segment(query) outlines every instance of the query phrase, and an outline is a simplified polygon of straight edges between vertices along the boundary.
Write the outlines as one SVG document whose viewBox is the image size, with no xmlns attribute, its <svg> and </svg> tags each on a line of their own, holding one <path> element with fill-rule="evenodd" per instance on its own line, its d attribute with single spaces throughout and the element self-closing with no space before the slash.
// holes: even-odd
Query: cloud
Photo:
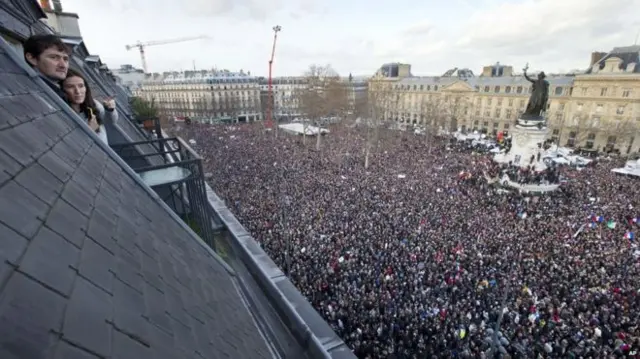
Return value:
<svg viewBox="0 0 640 359">
<path fill-rule="evenodd" d="M 125 52 L 124 45 L 130 42 L 207 34 L 212 36 L 212 42 L 192 42 L 150 49 L 150 67 L 168 69 L 182 62 L 190 66 L 192 54 L 198 54 L 198 67 L 213 64 L 250 68 L 256 73 L 265 74 L 272 41 L 271 26 L 277 23 L 284 27 L 276 52 L 277 74 L 300 74 L 310 63 L 331 64 L 341 73 L 372 74 L 383 62 L 398 61 L 411 63 L 415 74 L 440 74 L 451 67 L 469 67 L 477 74 L 483 66 L 499 61 L 519 69 L 528 61 L 533 68 L 554 72 L 560 69 L 586 68 L 591 51 L 604 51 L 633 43 L 640 25 L 635 9 L 640 8 L 640 0 L 455 0 L 421 8 L 402 8 L 390 15 L 386 7 L 371 6 L 365 17 L 353 12 L 353 3 L 341 0 L 273 0 L 62 0 L 66 11 L 79 11 L 81 27 L 91 49 L 104 56 L 139 62 L 135 52 Z M 107 33 L 99 24 L 103 21 L 120 24 Z"/>
<path fill-rule="evenodd" d="M 582 39 L 589 34 L 589 29 L 599 28 L 600 35 L 620 32 L 622 28 L 610 20 L 615 18 L 620 25 L 620 9 L 626 8 L 631 9 L 640 4 L 639 0 L 620 0 L 598 1 L 572 0 L 528 0 L 519 3 L 505 3 L 475 14 L 466 25 L 463 35 L 456 44 L 461 47 L 468 46 L 481 46 L 488 49 L 521 48 L 525 47 L 534 48 L 545 46 L 550 47 L 568 38 Z"/>
<path fill-rule="evenodd" d="M 483 66 L 498 61 L 518 68 L 528 61 L 534 67 L 547 69 L 554 72 L 561 68 L 568 69 L 587 66 L 590 51 L 607 51 L 616 46 L 631 44 L 638 27 L 632 24 L 638 18 L 632 10 L 640 7 L 640 0 L 611 0 L 607 1 L 587 0 L 522 0 L 517 2 L 492 0 L 482 5 L 477 3 L 475 12 L 446 29 L 430 27 L 429 23 L 419 22 L 408 27 L 401 33 L 405 38 L 385 47 L 390 51 L 397 51 L 415 65 L 416 71 L 432 73 L 452 67 L 468 67 L 476 71 Z M 425 35 L 411 46 L 408 42 L 412 34 L 420 33 L 420 29 L 424 29 Z"/>
<path fill-rule="evenodd" d="M 144 15 L 149 15 L 174 16 L 177 14 L 181 14 L 191 17 L 208 17 L 231 16 L 239 18 L 258 20 L 263 20 L 269 16 L 285 8 L 287 0 L 271 0 L 267 1 L 261 0 L 183 0 L 179 1 L 171 0 L 107 0 L 106 4 L 111 8 L 117 11 L 135 12 Z M 300 6 L 300 10 L 309 9 L 316 0 L 304 0 Z M 86 0 L 87 2 L 104 3 L 103 1 L 95 0 Z"/>
<path fill-rule="evenodd" d="M 434 29 L 434 25 L 429 22 L 421 22 L 410 26 L 402 31 L 401 35 L 405 36 L 416 37 L 421 37 L 430 34 Z"/>
</svg>

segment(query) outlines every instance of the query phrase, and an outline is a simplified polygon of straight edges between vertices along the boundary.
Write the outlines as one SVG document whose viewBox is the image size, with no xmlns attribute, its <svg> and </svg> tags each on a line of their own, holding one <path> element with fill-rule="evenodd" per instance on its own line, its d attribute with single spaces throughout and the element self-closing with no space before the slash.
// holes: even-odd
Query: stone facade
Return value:
<svg viewBox="0 0 640 359">
<path fill-rule="evenodd" d="M 167 72 L 162 74 L 147 74 L 145 79 L 138 88 L 133 91 L 134 95 L 154 102 L 165 116 L 187 116 L 197 120 L 227 120 L 231 122 L 247 122 L 256 121 L 262 119 L 260 101 L 260 88 L 259 79 L 243 72 L 235 73 L 228 71 L 202 71 Z"/>
<path fill-rule="evenodd" d="M 491 135 L 501 131 L 508 135 L 520 113 L 524 112 L 530 92 L 530 83 L 522 76 L 514 75 L 512 67 L 497 64 L 483 68 L 481 76 L 476 76 L 468 69 L 452 69 L 442 76 L 434 77 L 424 77 L 412 76 L 409 71 L 395 71 L 396 76 L 389 76 L 389 71 L 378 71 L 369 81 L 370 100 L 377 103 L 378 113 L 382 120 L 452 131 L 480 131 Z M 548 137 L 563 146 L 593 150 L 616 150 L 623 154 L 640 152 L 640 45 L 613 49 L 608 53 L 593 56 L 590 68 L 582 74 L 572 75 L 546 75 L 550 84 L 548 105 L 545 115 L 550 129 Z M 410 65 L 401 65 L 400 68 L 410 69 Z"/>
</svg>

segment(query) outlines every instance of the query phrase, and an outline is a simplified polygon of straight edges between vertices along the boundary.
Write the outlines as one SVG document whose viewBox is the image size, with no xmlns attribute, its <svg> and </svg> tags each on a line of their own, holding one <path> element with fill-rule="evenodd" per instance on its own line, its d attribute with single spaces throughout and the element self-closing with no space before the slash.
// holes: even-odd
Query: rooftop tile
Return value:
<svg viewBox="0 0 640 359">
<path fill-rule="evenodd" d="M 172 358 L 259 358 L 268 356 L 268 349 L 230 274 L 167 208 L 99 145 L 78 120 L 62 109 L 42 83 L 28 76 L 19 62 L 0 54 L 0 239 L 0 283 L 6 283 L 0 290 L 0 358 Z M 9 48 L 0 38 L 0 52 L 4 54 Z"/>
<path fill-rule="evenodd" d="M 0 221 L 27 238 L 33 237 L 36 233 L 46 217 L 49 207 L 43 202 L 15 182 L 10 182 L 0 188 Z"/>
<path fill-rule="evenodd" d="M 60 236 L 46 228 L 43 227 L 31 242 L 24 257 L 19 266 L 20 271 L 46 284 L 53 289 L 64 295 L 68 295 L 71 291 L 76 276 L 76 272 L 72 268 L 76 267 L 79 257 L 79 250 L 73 245 Z"/>
</svg>

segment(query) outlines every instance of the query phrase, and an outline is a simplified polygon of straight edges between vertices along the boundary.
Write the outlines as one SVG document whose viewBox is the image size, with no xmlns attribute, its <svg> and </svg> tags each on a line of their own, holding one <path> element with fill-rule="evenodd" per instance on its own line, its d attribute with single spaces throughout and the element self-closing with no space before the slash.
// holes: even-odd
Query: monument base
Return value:
<svg viewBox="0 0 640 359">
<path fill-rule="evenodd" d="M 548 134 L 548 129 L 543 117 L 539 116 L 523 116 L 518 120 L 511 133 L 511 150 L 507 153 L 501 153 L 494 156 L 494 161 L 505 164 L 510 163 L 513 165 L 521 167 L 529 167 L 534 166 L 535 171 L 541 171 L 547 168 L 542 158 L 543 149 L 542 146 Z"/>
</svg>

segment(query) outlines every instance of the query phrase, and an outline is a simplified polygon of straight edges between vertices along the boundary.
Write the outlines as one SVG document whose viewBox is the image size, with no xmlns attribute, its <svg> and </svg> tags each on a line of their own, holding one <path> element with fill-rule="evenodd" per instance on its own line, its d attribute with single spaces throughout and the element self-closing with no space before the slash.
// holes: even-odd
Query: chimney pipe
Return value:
<svg viewBox="0 0 640 359">
<path fill-rule="evenodd" d="M 40 0 L 40 4 L 43 10 L 47 11 L 51 11 L 52 9 L 51 5 L 50 0 Z"/>
<path fill-rule="evenodd" d="M 54 11 L 57 12 L 61 12 L 63 11 L 61 3 L 61 0 L 52 0 L 53 6 Z"/>
<path fill-rule="evenodd" d="M 602 52 L 592 52 L 591 57 L 590 67 L 591 67 L 598 62 L 605 56 L 606 56 L 606 53 Z"/>
</svg>

